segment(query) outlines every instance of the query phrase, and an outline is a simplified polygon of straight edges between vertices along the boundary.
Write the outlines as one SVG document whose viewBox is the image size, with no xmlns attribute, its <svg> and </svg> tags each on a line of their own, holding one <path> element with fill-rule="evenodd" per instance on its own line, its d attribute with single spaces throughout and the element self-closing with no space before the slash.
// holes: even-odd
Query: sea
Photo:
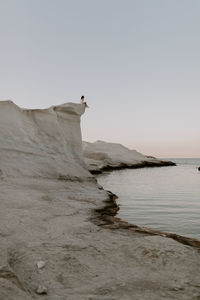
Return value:
<svg viewBox="0 0 200 300">
<path fill-rule="evenodd" d="M 98 182 L 107 190 L 111 191 L 118 196 L 117 202 L 121 206 L 117 216 L 130 223 L 151 228 L 157 230 L 170 232 L 185 236 L 192 237 L 200 240 L 200 172 L 197 170 L 200 165 L 200 158 L 194 159 L 190 158 L 182 159 L 173 159 L 167 159 L 175 162 L 177 166 L 151 168 L 131 169 L 127 169 L 111 171 L 106 172 L 97 176 Z"/>
</svg>

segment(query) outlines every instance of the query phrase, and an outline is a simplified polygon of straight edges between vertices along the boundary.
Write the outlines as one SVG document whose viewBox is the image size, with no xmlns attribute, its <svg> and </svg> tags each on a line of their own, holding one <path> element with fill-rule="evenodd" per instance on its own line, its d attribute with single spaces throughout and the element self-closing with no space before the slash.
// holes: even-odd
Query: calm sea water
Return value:
<svg viewBox="0 0 200 300">
<path fill-rule="evenodd" d="M 169 159 L 178 164 L 174 167 L 149 168 L 137 169 L 129 169 L 107 172 L 97 177 L 98 181 L 105 189 L 109 190 L 118 195 L 118 202 L 120 205 L 119 217 L 131 223 L 142 226 L 146 226 L 158 230 L 172 232 L 200 239 L 200 172 L 198 172 L 197 167 L 200 166 L 200 159 Z"/>
</svg>

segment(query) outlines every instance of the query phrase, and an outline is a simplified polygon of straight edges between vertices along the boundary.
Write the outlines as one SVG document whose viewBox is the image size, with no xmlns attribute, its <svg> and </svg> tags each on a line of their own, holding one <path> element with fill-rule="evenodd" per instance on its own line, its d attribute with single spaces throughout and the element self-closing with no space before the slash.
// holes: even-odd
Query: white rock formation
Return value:
<svg viewBox="0 0 200 300">
<path fill-rule="evenodd" d="M 41 260 L 36 263 L 38 269 L 41 269 L 45 267 L 46 263 L 47 262 L 45 262 Z"/>
<path fill-rule="evenodd" d="M 102 141 L 97 141 L 93 143 L 83 142 L 84 157 L 90 171 L 92 172 L 96 172 L 107 169 L 113 169 L 129 167 L 159 166 L 170 165 L 175 165 L 171 162 L 167 161 L 162 161 L 152 157 L 148 157 L 140 153 L 135 150 L 131 150 L 120 144 L 114 143 L 110 143 Z"/>
<path fill-rule="evenodd" d="M 200 242 L 176 236 L 171 236 L 183 243 L 164 237 L 147 229 L 142 229 L 119 220 L 112 216 L 117 208 L 112 195 L 97 186 L 95 180 L 87 170 L 83 159 L 81 147 L 81 136 L 79 124 L 80 116 L 84 111 L 84 107 L 80 104 L 66 104 L 45 110 L 24 110 L 19 108 L 11 102 L 1 102 L 0 107 L 0 167 L 2 176 L 0 178 L 0 300 L 30 300 L 37 299 L 60 300 L 122 300 L 144 299 L 153 300 L 167 300 L 200 299 L 200 257 L 199 250 L 182 244 L 186 243 L 200 248 Z M 40 269 L 36 265 L 41 259 L 46 263 L 45 267 Z"/>
<path fill-rule="evenodd" d="M 86 178 L 91 175 L 87 171 L 84 163 L 82 159 L 82 147 L 80 125 L 80 117 L 84 112 L 85 106 L 80 104 L 68 103 L 61 105 L 39 110 L 21 109 L 11 101 L 2 101 L 0 104 L 0 138 L 1 176 L 10 177 L 20 176 L 54 178 L 65 177 L 72 178 L 77 176 L 79 178 Z"/>
</svg>

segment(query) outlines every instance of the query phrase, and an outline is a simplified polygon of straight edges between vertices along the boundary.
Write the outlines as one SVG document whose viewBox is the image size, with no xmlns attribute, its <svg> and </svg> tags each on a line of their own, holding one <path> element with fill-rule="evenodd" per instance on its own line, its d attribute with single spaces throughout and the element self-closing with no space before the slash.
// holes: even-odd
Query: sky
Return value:
<svg viewBox="0 0 200 300">
<path fill-rule="evenodd" d="M 120 143 L 145 154 L 160 157 L 200 157 L 200 10 L 200 0 L 194 0 L 11 0 L 0 0 L 0 100 L 10 99 L 21 107 L 32 108 L 42 108 L 67 102 L 79 102 L 81 94 L 85 96 L 89 106 L 82 118 L 81 124 L 83 140 L 92 142 L 98 140 Z"/>
</svg>

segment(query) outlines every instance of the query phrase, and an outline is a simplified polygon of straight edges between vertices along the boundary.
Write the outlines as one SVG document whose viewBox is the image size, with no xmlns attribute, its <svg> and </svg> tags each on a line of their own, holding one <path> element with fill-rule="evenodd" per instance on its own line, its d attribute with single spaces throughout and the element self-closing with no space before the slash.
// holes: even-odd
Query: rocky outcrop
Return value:
<svg viewBox="0 0 200 300">
<path fill-rule="evenodd" d="M 84 111 L 84 107 L 80 104 L 66 104 L 50 108 L 46 110 L 24 110 L 17 107 L 11 102 L 2 102 L 0 106 L 0 167 L 1 171 L 0 184 L 0 300 L 30 300 L 37 299 L 60 300 L 119 300 L 146 299 L 150 300 L 175 299 L 199 299 L 200 293 L 200 280 L 199 276 L 200 262 L 199 249 L 178 242 L 170 238 L 146 231 L 117 219 L 115 215 L 118 209 L 115 196 L 103 190 L 87 170 L 83 159 L 81 147 L 80 116 Z"/>
<path fill-rule="evenodd" d="M 116 169 L 132 168 L 155 167 L 168 166 L 172 166 L 177 165 L 170 161 L 160 160 L 150 156 L 146 156 L 140 153 L 135 150 L 131 150 L 120 144 L 114 143 L 109 143 L 102 141 L 97 141 L 93 143 L 83 142 L 83 147 L 85 160 L 91 173 L 95 174 L 96 173 L 101 173 L 102 171 Z"/>
<path fill-rule="evenodd" d="M 53 106 L 47 109 L 36 109 L 32 110 L 28 109 L 21 109 L 11 101 L 2 101 L 0 104 L 0 138 L 1 176 L 7 177 L 26 176 L 30 177 L 57 178 L 72 178 L 77 177 L 80 179 L 89 177 L 90 175 L 86 168 L 82 158 L 82 147 L 80 125 L 80 116 L 84 113 L 85 107 L 84 105 L 69 103 L 57 106 Z"/>
</svg>

